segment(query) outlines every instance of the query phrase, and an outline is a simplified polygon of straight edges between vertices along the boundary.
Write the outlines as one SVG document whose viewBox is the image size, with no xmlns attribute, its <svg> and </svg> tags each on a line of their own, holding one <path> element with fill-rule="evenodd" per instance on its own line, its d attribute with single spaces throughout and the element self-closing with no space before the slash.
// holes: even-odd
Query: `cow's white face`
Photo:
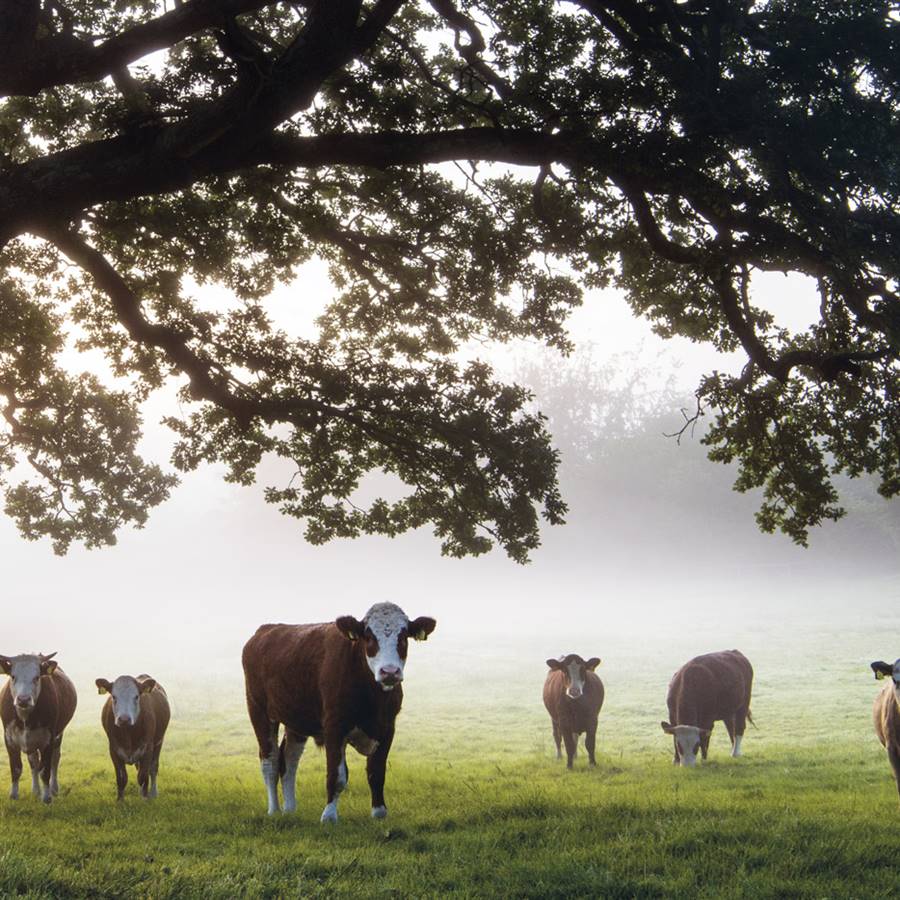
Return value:
<svg viewBox="0 0 900 900">
<path fill-rule="evenodd" d="M 677 755 L 676 763 L 681 766 L 692 767 L 696 765 L 701 747 L 701 737 L 709 732 L 698 727 L 687 725 L 677 725 L 673 726 L 664 721 L 661 726 L 666 733 L 673 735 Z"/>
<path fill-rule="evenodd" d="M 376 682 L 385 691 L 389 691 L 402 682 L 407 654 L 408 639 L 425 640 L 435 627 L 435 620 L 427 617 L 420 617 L 411 622 L 400 607 L 392 603 L 386 602 L 373 605 L 360 623 L 351 616 L 340 616 L 335 623 L 344 635 L 352 640 L 360 640 L 364 642 L 367 664 Z"/>
<path fill-rule="evenodd" d="M 556 659 L 550 659 L 546 661 L 549 668 L 563 672 L 566 686 L 565 693 L 570 699 L 578 699 L 583 695 L 585 683 L 588 671 L 593 671 L 600 662 L 600 658 L 592 658 L 586 661 L 576 654 L 568 654 Z"/>
<path fill-rule="evenodd" d="M 882 679 L 888 677 L 892 679 L 894 695 L 896 703 L 900 706 L 900 659 L 898 659 L 892 664 L 880 661 L 871 663 L 871 667 L 875 673 L 877 679 Z"/>
<path fill-rule="evenodd" d="M 99 694 L 111 694 L 113 719 L 116 726 L 122 728 L 132 727 L 137 723 L 140 713 L 140 694 L 149 692 L 156 683 L 151 679 L 145 679 L 140 683 L 132 676 L 123 675 L 118 677 L 112 684 L 107 679 L 97 678 L 96 683 Z"/>
<path fill-rule="evenodd" d="M 16 714 L 22 721 L 26 720 L 34 708 L 40 696 L 42 676 L 51 675 L 58 665 L 51 658 L 54 654 L 46 656 L 25 654 L 14 657 L 0 656 L 0 669 L 10 676 L 10 690 Z"/>
</svg>

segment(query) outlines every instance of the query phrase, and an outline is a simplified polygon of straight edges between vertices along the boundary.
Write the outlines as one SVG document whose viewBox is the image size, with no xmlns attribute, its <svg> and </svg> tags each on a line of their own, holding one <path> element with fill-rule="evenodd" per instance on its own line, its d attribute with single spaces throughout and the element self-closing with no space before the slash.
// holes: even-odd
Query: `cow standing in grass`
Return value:
<svg viewBox="0 0 900 900">
<path fill-rule="evenodd" d="M 109 694 L 101 712 L 101 721 L 108 738 L 110 756 L 115 770 L 118 800 L 123 800 L 128 779 L 126 764 L 136 765 L 138 782 L 141 795 L 144 799 L 157 797 L 157 779 L 161 749 L 170 718 L 170 709 L 166 692 L 158 682 L 146 673 L 135 677 L 124 675 L 111 682 L 103 678 L 95 679 L 100 695 Z"/>
<path fill-rule="evenodd" d="M 674 736 L 674 760 L 675 765 L 692 766 L 696 764 L 698 750 L 706 760 L 711 732 L 715 721 L 724 720 L 732 745 L 732 757 L 741 756 L 741 744 L 747 720 L 752 721 L 750 709 L 753 669 L 748 659 L 737 649 L 706 654 L 694 658 L 679 669 L 670 682 L 667 700 L 670 722 L 661 722 L 663 731 Z"/>
<path fill-rule="evenodd" d="M 74 713 L 78 701 L 74 685 L 52 658 L 56 653 L 45 655 L 28 654 L 11 657 L 0 655 L 0 671 L 10 676 L 0 692 L 0 718 L 3 724 L 5 745 L 9 756 L 12 782 L 10 792 L 11 800 L 19 797 L 19 780 L 23 769 L 21 756 L 23 752 L 28 756 L 32 774 L 32 793 L 48 804 L 59 791 L 58 771 L 63 733 Z"/>
<path fill-rule="evenodd" d="M 882 661 L 870 663 L 877 679 L 890 679 L 875 700 L 873 712 L 875 730 L 881 744 L 885 747 L 900 796 L 900 658 L 892 664 Z"/>
<path fill-rule="evenodd" d="M 278 811 L 277 782 L 281 779 L 285 813 L 296 810 L 295 784 L 298 764 L 308 738 L 325 747 L 327 771 L 326 786 L 327 802 L 320 821 L 337 822 L 337 798 L 348 782 L 345 748 L 348 744 L 367 757 L 367 773 L 374 818 L 387 816 L 384 793 L 386 763 L 402 701 L 402 686 L 408 639 L 425 640 L 435 627 L 435 620 L 424 616 L 410 621 L 402 609 L 391 603 L 374 604 L 361 621 L 345 615 L 330 623 L 303 625 L 270 624 L 261 626 L 245 646 L 242 655 L 249 715 L 258 741 L 262 772 L 267 791 L 269 815 Z M 286 729 L 279 749 L 278 734 L 281 723 Z"/>
<path fill-rule="evenodd" d="M 576 654 L 569 654 L 556 659 L 547 659 L 546 663 L 550 670 L 547 675 L 543 691 L 544 704 L 551 718 L 553 735 L 557 750 L 557 759 L 561 758 L 561 740 L 565 743 L 568 768 L 572 769 L 578 737 L 581 733 L 585 733 L 585 746 L 590 766 L 596 766 L 595 747 L 598 718 L 604 699 L 604 686 L 594 670 L 601 661 L 595 657 L 586 661 Z"/>
</svg>

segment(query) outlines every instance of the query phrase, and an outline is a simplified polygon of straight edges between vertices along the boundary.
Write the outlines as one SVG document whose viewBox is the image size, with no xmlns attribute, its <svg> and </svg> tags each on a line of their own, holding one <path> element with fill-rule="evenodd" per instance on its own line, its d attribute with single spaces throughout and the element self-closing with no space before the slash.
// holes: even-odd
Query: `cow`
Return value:
<svg viewBox="0 0 900 900">
<path fill-rule="evenodd" d="M 0 655 L 0 671 L 10 676 L 0 692 L 0 718 L 3 724 L 5 745 L 9 756 L 12 782 L 9 797 L 16 800 L 19 795 L 19 780 L 23 769 L 21 756 L 23 752 L 27 755 L 32 775 L 32 794 L 49 804 L 59 792 L 58 773 L 63 732 L 73 716 L 77 703 L 76 688 L 54 659 L 54 654 L 26 654 L 10 657 Z"/>
<path fill-rule="evenodd" d="M 549 670 L 543 687 L 543 702 L 551 718 L 553 735 L 557 750 L 557 759 L 561 759 L 561 739 L 565 743 L 567 758 L 567 768 L 572 769 L 579 734 L 585 733 L 585 744 L 590 766 L 596 766 L 595 747 L 598 718 L 605 696 L 603 683 L 594 671 L 601 660 L 593 657 L 586 661 L 576 654 L 567 654 L 556 659 L 552 658 L 545 660 Z"/>
<path fill-rule="evenodd" d="M 296 810 L 295 775 L 307 740 L 310 736 L 326 752 L 326 804 L 320 819 L 322 823 L 336 822 L 338 797 L 347 785 L 346 744 L 366 756 L 373 819 L 387 816 L 384 793 L 386 763 L 394 735 L 396 717 L 400 710 L 408 638 L 425 641 L 437 625 L 433 618 L 423 617 L 410 620 L 399 606 L 386 602 L 373 605 L 361 621 L 348 615 L 338 617 L 334 622 L 302 625 L 270 624 L 261 626 L 245 645 L 242 655 L 249 715 L 257 738 L 270 816 L 279 810 L 277 784 L 281 780 L 285 813 Z M 280 747 L 277 740 L 280 724 L 286 729 Z"/>
<path fill-rule="evenodd" d="M 669 685 L 667 703 L 671 722 L 660 723 L 664 732 L 674 737 L 674 765 L 695 766 L 699 750 L 703 759 L 707 758 L 710 735 L 715 721 L 723 719 L 732 744 L 732 758 L 741 756 L 741 744 L 747 721 L 753 722 L 750 710 L 753 669 L 747 658 L 737 649 L 706 654 L 693 658 L 675 673 Z"/>
<path fill-rule="evenodd" d="M 900 796 L 900 658 L 892 664 L 882 661 L 872 662 L 871 667 L 878 681 L 889 676 L 890 680 L 876 698 L 874 703 L 873 714 L 875 730 L 881 744 L 885 747 Z"/>
<path fill-rule="evenodd" d="M 157 779 L 161 749 L 170 718 L 170 709 L 166 692 L 160 683 L 146 673 L 136 676 L 121 675 L 112 682 L 101 677 L 95 680 L 99 695 L 109 695 L 101 711 L 101 722 L 108 739 L 109 751 L 116 775 L 117 799 L 123 801 L 128 778 L 126 763 L 137 766 L 137 777 L 141 796 L 145 799 L 158 797 Z"/>
</svg>

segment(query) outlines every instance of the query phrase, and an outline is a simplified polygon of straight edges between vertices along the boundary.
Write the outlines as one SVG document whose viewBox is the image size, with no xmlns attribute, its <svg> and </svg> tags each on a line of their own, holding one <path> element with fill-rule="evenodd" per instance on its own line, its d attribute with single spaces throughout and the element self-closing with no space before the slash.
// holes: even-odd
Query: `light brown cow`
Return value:
<svg viewBox="0 0 900 900">
<path fill-rule="evenodd" d="M 886 677 L 890 679 L 875 700 L 873 712 L 875 730 L 881 744 L 885 747 L 898 789 L 898 796 L 900 796 L 900 658 L 892 664 L 881 661 L 870 663 L 876 679 L 881 680 Z"/>
<path fill-rule="evenodd" d="M 5 743 L 9 757 L 12 781 L 10 797 L 17 800 L 19 793 L 19 781 L 22 771 L 22 751 L 27 755 L 32 771 L 32 793 L 48 804 L 59 791 L 58 771 L 63 733 L 74 713 L 78 701 L 74 685 L 52 658 L 56 653 L 46 655 L 28 654 L 12 657 L 0 656 L 0 671 L 10 676 L 0 692 L 0 718 L 3 722 Z"/>
<path fill-rule="evenodd" d="M 661 722 L 662 729 L 674 739 L 674 764 L 685 766 L 695 766 L 698 750 L 706 760 L 711 732 L 715 721 L 723 720 L 732 743 L 732 757 L 741 756 L 741 744 L 747 721 L 753 722 L 750 711 L 753 670 L 749 660 L 737 649 L 706 654 L 694 658 L 679 669 L 670 682 L 667 700 L 670 722 Z"/>
<path fill-rule="evenodd" d="M 384 796 L 386 762 L 394 735 L 395 719 L 401 707 L 403 671 L 407 653 L 407 639 L 425 640 L 435 627 L 435 619 L 422 616 L 410 622 L 403 610 L 390 602 L 372 605 L 361 622 L 351 616 L 342 616 L 332 623 L 301 625 L 274 624 L 261 626 L 245 646 L 242 655 L 249 715 L 256 733 L 270 816 L 278 811 L 277 782 L 281 779 L 285 813 L 296 810 L 295 782 L 298 765 L 308 737 L 325 747 L 327 771 L 326 785 L 327 803 L 320 818 L 322 822 L 337 822 L 337 797 L 349 781 L 345 755 L 347 743 L 367 757 L 367 773 L 372 802 L 372 817 L 383 818 L 387 813 Z M 286 729 L 279 749 L 278 734 L 281 723 Z"/>
<path fill-rule="evenodd" d="M 561 758 L 561 739 L 565 743 L 568 768 L 572 769 L 579 735 L 585 733 L 585 746 L 590 766 L 596 765 L 595 746 L 598 718 L 604 699 L 604 686 L 594 670 L 600 662 L 599 658 L 593 657 L 586 661 L 576 654 L 568 654 L 556 659 L 547 659 L 546 663 L 550 670 L 547 675 L 543 691 L 544 704 L 551 718 L 553 735 L 557 750 L 557 759 Z"/>
<path fill-rule="evenodd" d="M 157 779 L 161 749 L 170 718 L 170 709 L 166 692 L 158 682 L 146 673 L 135 677 L 122 675 L 113 682 L 103 678 L 95 679 L 100 695 L 109 695 L 101 711 L 101 721 L 108 738 L 110 756 L 115 770 L 118 800 L 123 800 L 128 779 L 126 763 L 137 766 L 137 777 L 141 795 L 144 799 L 157 797 Z"/>
</svg>

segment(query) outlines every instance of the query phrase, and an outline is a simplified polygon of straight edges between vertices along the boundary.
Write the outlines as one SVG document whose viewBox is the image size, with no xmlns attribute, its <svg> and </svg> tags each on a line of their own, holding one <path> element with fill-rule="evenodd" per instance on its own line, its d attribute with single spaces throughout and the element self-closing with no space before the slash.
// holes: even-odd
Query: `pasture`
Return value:
<svg viewBox="0 0 900 900">
<path fill-rule="evenodd" d="M 871 723 L 871 703 L 879 688 L 867 666 L 871 659 L 900 654 L 896 590 L 860 611 L 750 617 L 739 630 L 722 621 L 689 629 L 673 620 L 649 637 L 630 627 L 611 632 L 592 624 L 576 637 L 505 634 L 463 639 L 443 622 L 428 643 L 411 646 L 404 704 L 387 776 L 388 819 L 371 821 L 363 758 L 349 750 L 350 779 L 336 828 L 318 824 L 324 801 L 324 755 L 310 744 L 300 764 L 297 814 L 268 818 L 252 732 L 243 705 L 238 656 L 204 657 L 192 673 L 182 661 L 176 674 L 153 670 L 172 698 L 173 718 L 161 762 L 158 801 L 140 801 L 132 767 L 126 801 L 116 805 L 113 773 L 98 718 L 102 700 L 91 687 L 96 669 L 60 646 L 60 659 L 79 689 L 79 712 L 64 741 L 58 802 L 47 808 L 27 795 L 16 803 L 6 799 L 9 777 L 5 757 L 0 778 L 0 896 L 54 897 L 514 896 L 519 897 L 895 897 L 900 895 L 897 791 Z M 692 771 L 671 766 L 671 742 L 661 731 L 668 677 L 690 655 L 732 645 L 748 654 L 756 670 L 752 711 L 758 727 L 747 729 L 743 759 L 730 759 L 725 729 L 717 724 L 707 764 Z M 573 773 L 555 758 L 549 721 L 540 700 L 545 658 L 564 649 L 599 655 L 607 696 L 598 731 L 598 767 L 589 771 L 581 749 Z"/>
</svg>

